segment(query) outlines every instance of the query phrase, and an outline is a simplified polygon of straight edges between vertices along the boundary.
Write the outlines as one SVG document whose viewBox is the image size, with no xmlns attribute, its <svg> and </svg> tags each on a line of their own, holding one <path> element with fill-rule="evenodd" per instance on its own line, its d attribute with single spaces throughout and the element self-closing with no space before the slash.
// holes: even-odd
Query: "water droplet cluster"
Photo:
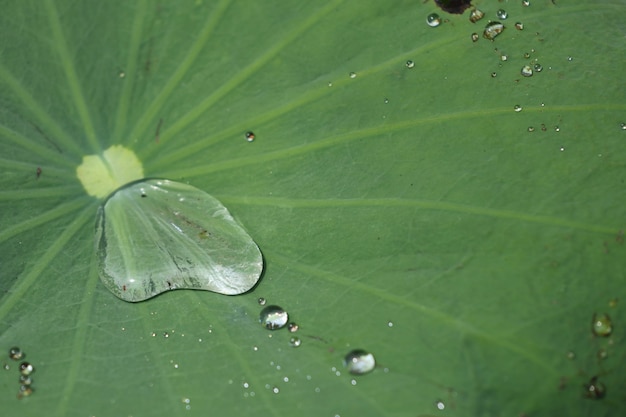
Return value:
<svg viewBox="0 0 626 417">
<path fill-rule="evenodd" d="M 35 371 L 35 367 L 30 362 L 22 361 L 19 366 L 19 387 L 17 395 L 18 399 L 29 396 L 35 391 L 32 386 L 33 380 L 30 375 Z M 25 353 L 18 347 L 13 347 L 9 349 L 8 355 L 11 360 L 19 361 L 25 358 Z M 10 369 L 10 365 L 5 365 L 6 370 Z"/>
</svg>

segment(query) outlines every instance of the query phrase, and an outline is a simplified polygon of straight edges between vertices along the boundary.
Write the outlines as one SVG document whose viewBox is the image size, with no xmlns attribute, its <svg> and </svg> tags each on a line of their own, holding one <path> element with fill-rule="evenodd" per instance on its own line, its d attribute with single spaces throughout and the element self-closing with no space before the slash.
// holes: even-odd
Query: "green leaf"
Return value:
<svg viewBox="0 0 626 417">
<path fill-rule="evenodd" d="M 0 26 L 0 254 L 0 346 L 9 370 L 0 370 L 0 400 L 3 415 L 16 416 L 262 416 L 481 416 L 626 415 L 624 334 L 625 270 L 624 263 L 626 96 L 623 83 L 626 1 L 575 2 L 539 0 L 472 3 L 486 13 L 478 23 L 439 10 L 434 2 L 358 0 L 301 2 L 267 1 L 5 1 Z M 201 291 L 172 291 L 140 304 L 120 301 L 100 283 L 94 248 L 95 216 L 100 202 L 84 190 L 75 172 L 85 155 L 99 154 L 114 144 L 134 150 L 147 176 L 188 183 L 218 198 L 259 245 L 267 265 L 255 290 L 236 297 Z M 259 296 L 286 309 L 299 331 L 268 331 L 259 324 Z M 33 367 L 33 395 L 17 400 L 19 365 L 7 356 L 11 346 L 20 347 Z M 378 366 L 370 374 L 351 376 L 342 365 L 343 356 L 355 348 L 373 353 Z M 504 31 L 491 43 L 481 33 L 500 7 L 509 12 Z M 608 338 L 592 334 L 592 318 L 609 316 L 613 330 Z M 445 21 L 436 29 L 426 25 L 426 16 L 437 11 Z M 605 398 L 593 399 L 586 385 L 605 386 Z M 530 78 L 520 75 L 523 65 L 542 65 Z M 290 347 L 291 337 L 300 337 L 301 347 Z"/>
</svg>

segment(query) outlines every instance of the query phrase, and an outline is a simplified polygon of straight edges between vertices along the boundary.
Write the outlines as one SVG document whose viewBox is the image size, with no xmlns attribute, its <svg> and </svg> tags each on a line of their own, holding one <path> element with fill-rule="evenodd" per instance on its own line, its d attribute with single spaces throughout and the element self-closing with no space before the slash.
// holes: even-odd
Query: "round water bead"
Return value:
<svg viewBox="0 0 626 417">
<path fill-rule="evenodd" d="M 410 60 L 409 59 L 406 63 L 406 67 L 410 69 L 414 68 L 415 64 L 414 61 Z"/>
<path fill-rule="evenodd" d="M 601 399 L 605 397 L 606 393 L 606 386 L 602 382 L 598 381 L 598 377 L 594 375 L 590 380 L 588 384 L 585 384 L 585 397 L 592 399 Z"/>
<path fill-rule="evenodd" d="M 274 305 L 270 305 L 261 310 L 260 315 L 260 323 L 266 328 L 270 330 L 275 330 L 279 329 L 283 327 L 287 324 L 288 320 L 288 314 L 285 310 L 278 306 Z"/>
<path fill-rule="evenodd" d="M 473 23 L 474 23 L 483 18 L 485 13 L 478 9 L 473 9 L 470 13 L 469 20 Z"/>
<path fill-rule="evenodd" d="M 24 356 L 24 354 L 22 350 L 18 347 L 12 347 L 9 351 L 9 357 L 12 359 L 17 361 L 18 360 L 22 359 Z"/>
<path fill-rule="evenodd" d="M 352 374 L 360 375 L 370 372 L 374 369 L 376 364 L 374 356 L 370 353 L 364 350 L 360 349 L 356 349 L 351 351 L 345 356 L 344 361 L 344 365 L 348 370 Z"/>
<path fill-rule="evenodd" d="M 290 340 L 290 346 L 295 347 L 299 347 L 301 344 L 301 339 L 297 337 L 292 337 Z"/>
<path fill-rule="evenodd" d="M 611 319 L 607 313 L 603 313 L 601 314 L 594 314 L 593 319 L 592 325 L 592 329 L 593 333 L 597 336 L 606 337 L 611 336 L 613 328 Z"/>
<path fill-rule="evenodd" d="M 504 20 L 508 18 L 508 14 L 505 10 L 501 9 L 499 9 L 496 13 L 497 17 L 500 19 Z"/>
<path fill-rule="evenodd" d="M 439 15 L 435 13 L 432 13 L 428 15 L 426 20 L 428 25 L 431 27 L 436 27 L 440 25 L 442 20 L 441 19 Z"/>
<path fill-rule="evenodd" d="M 255 134 L 251 131 L 249 131 L 245 133 L 245 137 L 248 142 L 250 142 L 254 141 L 255 137 Z"/>
<path fill-rule="evenodd" d="M 504 30 L 504 26 L 502 23 L 495 21 L 491 21 L 493 22 L 488 23 L 485 28 L 483 33 L 483 37 L 489 40 L 493 40 Z"/>
<path fill-rule="evenodd" d="M 353 79 L 356 78 L 357 75 L 356 72 L 350 72 L 349 75 L 349 77 Z"/>
<path fill-rule="evenodd" d="M 471 38 L 473 42 L 477 42 L 479 40 L 479 36 L 478 33 L 472 33 L 471 36 Z"/>
<path fill-rule="evenodd" d="M 528 65 L 524 65 L 526 66 L 523 66 L 520 72 L 524 77 L 529 77 L 533 75 L 533 69 Z"/>
<path fill-rule="evenodd" d="M 23 397 L 27 397 L 31 395 L 34 391 L 34 389 L 29 385 L 21 385 L 19 389 L 18 396 L 17 394 L 18 399 L 21 399 Z"/>
<path fill-rule="evenodd" d="M 289 332 L 293 333 L 298 331 L 299 330 L 299 326 L 298 324 L 294 322 L 290 322 L 288 325 L 288 328 Z"/>
<path fill-rule="evenodd" d="M 262 306 L 264 306 L 266 303 L 266 299 L 262 297 L 258 298 L 258 304 Z"/>
<path fill-rule="evenodd" d="M 28 375 L 20 375 L 19 380 L 20 385 L 31 385 L 33 381 L 32 382 L 32 378 Z"/>
<path fill-rule="evenodd" d="M 521 112 L 522 110 L 522 106 L 521 106 L 517 104 L 514 107 L 514 111 L 517 112 Z"/>
<path fill-rule="evenodd" d="M 20 373 L 25 376 L 27 376 L 31 374 L 35 369 L 32 364 L 31 364 L 27 362 L 22 362 L 20 365 Z"/>
</svg>

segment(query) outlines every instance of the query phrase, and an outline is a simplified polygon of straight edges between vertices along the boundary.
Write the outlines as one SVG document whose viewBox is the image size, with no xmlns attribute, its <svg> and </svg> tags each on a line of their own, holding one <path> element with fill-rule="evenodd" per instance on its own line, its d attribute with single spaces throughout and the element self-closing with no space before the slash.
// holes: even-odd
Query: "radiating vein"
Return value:
<svg viewBox="0 0 626 417">
<path fill-rule="evenodd" d="M 26 150 L 34 156 L 38 156 L 42 159 L 50 163 L 61 165 L 73 169 L 76 164 L 72 161 L 63 156 L 58 152 L 50 149 L 33 140 L 5 127 L 5 126 L 0 125 L 0 137 L 8 141 L 13 143 L 13 145 L 20 147 Z"/>
<path fill-rule="evenodd" d="M 23 86 L 0 62 L 0 78 L 16 95 L 22 103 L 24 110 L 32 114 L 35 120 L 29 121 L 36 127 L 40 126 L 43 131 L 47 131 L 55 142 L 59 144 L 62 152 L 68 151 L 74 155 L 81 155 L 82 152 L 76 143 L 34 99 L 23 87 Z M 22 140 L 35 144 L 34 140 L 27 138 Z M 24 143 L 20 145 L 26 148 L 32 144 Z M 9 129 L 2 127 L 7 131 Z"/>
<path fill-rule="evenodd" d="M 363 199 L 306 199 L 259 197 L 218 196 L 220 200 L 226 204 L 239 204 L 288 208 L 331 208 L 354 207 L 358 208 L 369 207 L 383 207 L 387 209 L 410 207 L 429 210 L 470 214 L 502 219 L 507 219 L 525 222 L 580 230 L 614 236 L 620 232 L 620 228 L 587 223 L 579 222 L 558 217 L 535 214 L 531 214 L 509 210 L 490 208 L 443 201 L 395 198 Z"/>
<path fill-rule="evenodd" d="M 0 191 L 0 201 L 21 201 L 29 199 L 36 199 L 38 200 L 46 198 L 57 198 L 74 196 L 80 193 L 81 189 L 77 186 L 58 186 L 56 187 L 45 187 L 33 189 L 20 189 L 16 190 Z"/>
<path fill-rule="evenodd" d="M 294 29 L 289 33 L 282 37 L 280 42 L 276 44 L 225 83 L 186 114 L 174 123 L 161 135 L 161 142 L 165 142 L 173 137 L 179 132 L 198 118 L 225 95 L 240 85 L 259 69 L 269 62 L 285 48 L 330 12 L 336 8 L 343 0 L 336 0 L 331 2 L 303 21 L 298 21 L 294 23 Z M 158 148 L 152 147 L 146 149 L 145 158 L 150 158 L 154 153 L 159 151 Z"/>
<path fill-rule="evenodd" d="M 47 210 L 41 214 L 27 219 L 12 225 L 0 231 L 0 242 L 6 241 L 10 238 L 26 231 L 31 230 L 39 226 L 62 216 L 75 212 L 85 205 L 85 198 L 83 197 L 58 206 L 50 210 Z M 90 205 L 93 218 L 95 215 L 95 211 Z"/>
<path fill-rule="evenodd" d="M 198 56 L 204 47 L 209 38 L 229 4 L 231 0 L 222 0 L 213 12 L 214 13 L 210 13 L 205 24 L 188 53 L 163 88 L 157 97 L 153 101 L 130 133 L 128 139 L 136 140 L 144 134 L 166 101 L 190 69 Z"/>
<path fill-rule="evenodd" d="M 62 66 L 66 75 L 70 91 L 75 102 L 78 113 L 83 125 L 87 139 L 94 153 L 99 153 L 100 147 L 93 125 L 89 111 L 82 92 L 79 79 L 77 75 L 72 57 L 68 50 L 65 37 L 63 33 L 61 24 L 57 10 L 52 0 L 46 0 L 45 4 L 48 18 L 51 27 L 54 43 Z"/>
<path fill-rule="evenodd" d="M 65 247 L 78 231 L 82 229 L 88 222 L 93 219 L 94 209 L 91 204 L 80 212 L 77 216 L 73 216 L 71 220 L 67 226 L 59 236 L 47 246 L 47 249 L 37 260 L 30 270 L 18 279 L 5 298 L 0 305 L 0 321 L 4 320 L 7 315 L 19 301 L 23 299 L 30 288 L 41 276 L 41 275 Z M 54 217 L 39 216 L 36 223 L 40 224 L 51 219 L 78 209 L 69 204 L 64 206 L 60 214 L 56 212 Z M 5 233 L 8 231 L 4 230 L 0 234 L 0 241 L 3 241 L 16 233 Z M 21 225 L 27 224 L 33 228 L 33 223 L 26 222 Z M 84 207 L 84 201 L 79 205 Z"/>
<path fill-rule="evenodd" d="M 473 336 L 522 356 L 541 367 L 555 376 L 558 375 L 558 371 L 535 355 L 531 354 L 529 349 L 522 345 L 503 338 L 497 337 L 446 313 L 427 306 L 414 300 L 395 295 L 354 279 L 349 279 L 343 276 L 298 262 L 294 263 L 290 258 L 265 250 L 264 253 L 268 255 L 268 259 L 283 263 L 293 269 L 312 276 L 323 279 L 332 283 L 350 288 L 352 292 L 358 290 L 397 305 L 401 305 L 429 318 L 459 331 Z"/>
<path fill-rule="evenodd" d="M 129 45 L 127 62 L 124 70 L 127 76 L 124 79 L 121 96 L 119 100 L 115 122 L 115 126 L 112 137 L 115 142 L 126 140 L 120 137 L 126 127 L 131 97 L 137 73 L 137 61 L 143 28 L 144 19 L 147 14 L 147 0 L 139 0 L 136 4 L 135 14 L 132 25 L 132 30 Z"/>
</svg>

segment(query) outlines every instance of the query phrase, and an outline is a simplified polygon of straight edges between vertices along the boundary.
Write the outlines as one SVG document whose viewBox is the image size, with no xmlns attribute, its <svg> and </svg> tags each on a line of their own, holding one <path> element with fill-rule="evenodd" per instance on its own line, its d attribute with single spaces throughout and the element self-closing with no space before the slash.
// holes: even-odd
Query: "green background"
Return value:
<svg viewBox="0 0 626 417">
<path fill-rule="evenodd" d="M 32 1 L 3 1 L 0 28 L 0 352 L 19 345 L 35 367 L 33 396 L 18 400 L 18 362 L 0 358 L 0 401 L 3 416 L 409 416 L 613 416 L 626 414 L 624 330 L 625 224 L 626 101 L 624 52 L 626 48 L 625 0 L 582 2 L 534 0 L 525 8 L 520 1 L 474 1 L 487 16 L 473 25 L 465 15 L 440 14 L 445 21 L 437 29 L 426 26 L 426 15 L 438 10 L 433 1 L 336 0 L 332 1 Z M 236 297 L 197 291 L 174 291 L 139 304 L 124 303 L 106 290 L 98 278 L 93 245 L 97 200 L 86 195 L 74 172 L 84 155 L 99 153 L 115 143 L 131 148 L 143 163 L 146 175 L 190 183 L 223 201 L 265 253 L 266 273 L 253 292 Z M 287 330 L 269 332 L 258 325 L 259 296 L 285 308 L 300 326 L 301 347 L 291 348 Z M 355 347 L 373 352 L 379 365 L 371 374 L 353 377 L 342 368 L 342 356 Z M 505 31 L 494 40 L 471 41 L 502 6 L 509 12 Z M 593 313 L 609 313 L 615 327 L 611 338 L 598 338 L 590 332 Z M 585 399 L 584 385 L 595 375 L 607 388 L 602 400 Z M 539 62 L 544 70 L 525 79 L 519 69 Z M 253 130 L 257 140 L 247 143 L 244 132 Z"/>
</svg>

